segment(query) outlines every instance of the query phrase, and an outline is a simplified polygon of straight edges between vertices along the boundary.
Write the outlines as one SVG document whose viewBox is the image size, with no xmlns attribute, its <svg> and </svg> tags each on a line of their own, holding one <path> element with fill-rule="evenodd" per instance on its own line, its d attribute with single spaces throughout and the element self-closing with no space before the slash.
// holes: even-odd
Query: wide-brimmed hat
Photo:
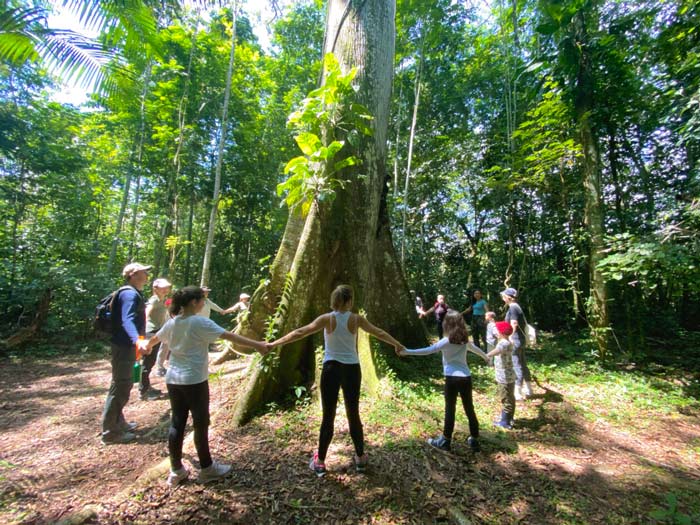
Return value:
<svg viewBox="0 0 700 525">
<path fill-rule="evenodd" d="M 126 278 L 130 277 L 134 274 L 140 271 L 148 271 L 152 269 L 152 266 L 148 265 L 144 265 L 140 263 L 130 263 L 125 266 L 122 272 L 122 276 Z"/>
</svg>

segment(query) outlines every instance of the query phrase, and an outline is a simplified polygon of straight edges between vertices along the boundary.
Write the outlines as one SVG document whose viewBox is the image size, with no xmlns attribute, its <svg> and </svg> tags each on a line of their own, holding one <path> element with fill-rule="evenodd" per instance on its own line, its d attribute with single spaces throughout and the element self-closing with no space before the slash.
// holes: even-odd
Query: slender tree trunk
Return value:
<svg viewBox="0 0 700 525">
<path fill-rule="evenodd" d="M 403 84 L 400 84 L 400 87 L 398 99 L 398 106 L 396 126 L 396 135 L 394 151 L 394 156 L 393 169 L 394 173 L 393 188 L 393 198 L 396 199 L 398 195 L 399 179 L 399 150 L 400 134 L 402 119 L 402 114 L 403 102 L 402 100 Z"/>
<path fill-rule="evenodd" d="M 200 285 L 203 286 L 207 285 L 209 280 L 215 230 L 218 207 L 220 197 L 221 173 L 228 120 L 228 108 L 230 97 L 232 76 L 234 63 L 235 53 L 236 29 L 237 9 L 238 1 L 234 0 L 232 9 L 233 19 L 232 27 L 231 48 L 227 74 L 218 147 L 215 174 L 215 184 L 206 245 L 204 255 Z"/>
<path fill-rule="evenodd" d="M 594 106 L 593 96 L 594 90 L 593 64 L 589 46 L 590 38 L 588 34 L 583 12 L 580 11 L 574 18 L 577 41 L 581 42 L 577 77 L 576 82 L 574 104 L 583 156 L 583 182 L 585 203 L 584 218 L 589 240 L 590 303 L 589 310 L 589 321 L 601 358 L 606 358 L 608 349 L 608 334 L 609 324 L 607 308 L 607 292 L 605 279 L 597 266 L 603 257 L 604 241 L 604 214 L 601 188 L 598 145 L 592 129 L 591 116 Z"/>
<path fill-rule="evenodd" d="M 145 139 L 145 103 L 149 90 L 150 78 L 152 71 L 152 64 L 150 60 L 146 66 L 140 108 L 140 122 L 135 155 L 136 161 L 131 163 L 126 175 L 119 214 L 118 214 L 114 237 L 107 266 L 107 273 L 111 274 L 116 258 L 118 247 L 121 241 L 121 234 L 128 204 L 131 187 L 132 172 L 137 172 L 137 177 L 140 181 L 140 177 L 143 147 Z M 136 220 L 136 208 L 132 222 L 132 230 L 129 257 L 130 261 L 133 254 Z"/>
<path fill-rule="evenodd" d="M 421 85 L 421 78 L 423 62 L 423 45 L 425 38 L 423 34 L 418 67 L 416 73 L 414 92 L 414 102 L 412 118 L 409 139 L 407 165 L 403 197 L 402 224 L 401 247 L 401 265 L 404 266 L 405 262 L 405 253 L 407 220 L 408 198 L 409 183 L 411 172 L 411 168 L 416 125 L 420 99 Z"/>
<path fill-rule="evenodd" d="M 369 319 L 407 343 L 424 343 L 424 332 L 416 317 L 411 298 L 400 268 L 390 235 L 386 202 L 388 176 L 386 172 L 386 140 L 393 62 L 395 2 L 383 0 L 331 0 L 328 7 L 325 52 L 334 52 L 344 71 L 357 66 L 358 99 L 372 112 L 374 132 L 358 149 L 363 163 L 359 168 L 350 168 L 342 175 L 348 182 L 332 202 L 314 203 L 307 217 L 302 217 L 295 211 L 291 212 L 281 245 L 271 269 L 270 279 L 253 294 L 250 312 L 240 331 L 250 336 L 281 335 L 327 311 L 330 292 L 338 283 L 351 284 L 355 291 L 355 309 L 365 309 Z M 306 338 L 264 359 L 265 366 L 254 367 L 246 388 L 234 407 L 230 420 L 235 424 L 243 424 L 265 403 L 283 396 L 294 386 L 313 383 L 315 376 L 314 339 Z M 374 376 L 373 355 L 363 353 L 363 375 Z M 272 314 L 272 323 L 266 322 Z"/>
</svg>

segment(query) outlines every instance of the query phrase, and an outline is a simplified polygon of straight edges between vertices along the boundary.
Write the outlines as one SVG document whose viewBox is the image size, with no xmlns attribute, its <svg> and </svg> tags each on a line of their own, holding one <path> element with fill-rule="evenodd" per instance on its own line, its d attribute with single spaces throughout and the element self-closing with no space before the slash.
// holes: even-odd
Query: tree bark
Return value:
<svg viewBox="0 0 700 525">
<path fill-rule="evenodd" d="M 581 10 L 574 18 L 575 30 L 577 41 L 581 42 L 575 90 L 575 110 L 583 156 L 583 183 L 585 199 L 584 219 L 589 239 L 589 257 L 590 293 L 589 324 L 601 358 L 606 358 L 608 347 L 608 334 L 609 324 L 607 308 L 607 292 L 605 279 L 597 266 L 603 257 L 604 241 L 604 214 L 601 187 L 598 144 L 592 128 L 591 117 L 594 106 L 593 96 L 594 90 L 593 66 L 590 48 L 590 38 L 588 34 L 584 14 Z"/>
<path fill-rule="evenodd" d="M 272 266 L 269 280 L 254 292 L 248 317 L 241 325 L 240 332 L 251 337 L 281 335 L 329 310 L 328 302 L 331 290 L 340 283 L 352 284 L 355 292 L 354 309 L 365 311 L 370 321 L 389 331 L 403 343 L 425 343 L 425 330 L 417 319 L 409 292 L 398 262 L 390 234 L 386 202 L 388 176 L 386 172 L 386 141 L 394 50 L 394 32 L 395 2 L 383 0 L 330 0 L 328 7 L 325 52 L 334 52 L 344 72 L 357 66 L 358 101 L 367 107 L 373 116 L 373 136 L 365 138 L 357 153 L 363 164 L 345 171 L 341 176 L 348 181 L 332 202 L 314 202 L 307 217 L 292 209 L 279 251 Z M 283 348 L 263 359 L 260 366 L 253 366 L 249 381 L 234 407 L 231 420 L 234 425 L 244 424 L 267 402 L 281 398 L 293 387 L 299 385 L 311 386 L 315 378 L 315 337 L 310 337 Z M 363 360 L 363 374 L 369 378 L 375 375 L 373 357 Z"/>
</svg>

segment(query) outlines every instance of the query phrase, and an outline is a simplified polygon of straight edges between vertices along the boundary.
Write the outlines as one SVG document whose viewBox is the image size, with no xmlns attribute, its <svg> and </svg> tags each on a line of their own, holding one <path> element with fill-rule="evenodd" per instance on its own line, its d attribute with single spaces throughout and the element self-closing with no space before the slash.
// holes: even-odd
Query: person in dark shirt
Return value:
<svg viewBox="0 0 700 525">
<path fill-rule="evenodd" d="M 426 316 L 434 312 L 438 334 L 438 338 L 442 339 L 443 335 L 443 322 L 444 318 L 448 310 L 452 308 L 446 303 L 444 295 L 440 294 L 437 296 L 437 300 L 433 307 L 426 311 L 420 314 L 421 318 Z"/>
<path fill-rule="evenodd" d="M 113 332 L 111 340 L 111 356 L 112 378 L 102 417 L 102 443 L 107 444 L 126 443 L 136 439 L 133 431 L 136 427 L 136 423 L 127 423 L 123 414 L 123 409 L 128 402 L 133 382 L 133 369 L 136 357 L 136 346 L 145 346 L 145 341 L 140 341 L 138 336 L 144 336 L 146 327 L 145 302 L 141 292 L 148 281 L 148 272 L 152 267 L 137 263 L 130 263 L 124 267 L 122 274 L 127 284 L 117 294 L 112 305 L 112 320 Z"/>
<path fill-rule="evenodd" d="M 505 317 L 505 321 L 509 322 L 513 330 L 510 340 L 514 346 L 512 357 L 515 374 L 515 398 L 518 400 L 524 399 L 532 395 L 531 384 L 531 374 L 526 359 L 525 352 L 527 343 L 525 334 L 526 324 L 525 316 L 521 307 L 517 302 L 517 290 L 510 287 L 501 292 L 501 296 L 507 307 L 507 311 Z"/>
</svg>

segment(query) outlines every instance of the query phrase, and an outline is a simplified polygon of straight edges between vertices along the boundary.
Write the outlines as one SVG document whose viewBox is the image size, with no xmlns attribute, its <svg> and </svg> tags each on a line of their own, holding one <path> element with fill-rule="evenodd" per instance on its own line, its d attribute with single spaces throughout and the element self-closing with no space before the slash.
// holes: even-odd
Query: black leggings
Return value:
<svg viewBox="0 0 700 525">
<path fill-rule="evenodd" d="M 461 397 L 464 410 L 469 422 L 470 435 L 477 439 L 479 435 L 479 423 L 474 408 L 472 396 L 472 382 L 471 377 L 465 377 L 445 376 L 445 385 L 444 389 L 445 405 L 445 418 L 443 434 L 447 439 L 451 439 L 454 428 L 455 420 L 456 404 L 457 394 Z"/>
<path fill-rule="evenodd" d="M 322 371 L 320 384 L 323 415 L 319 438 L 318 455 L 320 461 L 324 461 L 334 433 L 334 422 L 340 387 L 342 388 L 346 413 L 349 425 L 350 434 L 355 448 L 356 454 L 361 457 L 364 453 L 364 446 L 363 427 L 360 419 L 359 408 L 359 403 L 361 379 L 361 369 L 359 364 L 345 364 L 332 360 L 324 362 Z"/>
<path fill-rule="evenodd" d="M 167 384 L 167 388 L 171 406 L 171 425 L 169 430 L 168 445 L 172 471 L 182 468 L 182 452 L 185 429 L 189 411 L 192 413 L 195 446 L 198 454 L 201 468 L 209 467 L 212 463 L 208 442 L 209 410 L 209 393 L 208 380 L 198 384 L 186 385 Z"/>
</svg>

